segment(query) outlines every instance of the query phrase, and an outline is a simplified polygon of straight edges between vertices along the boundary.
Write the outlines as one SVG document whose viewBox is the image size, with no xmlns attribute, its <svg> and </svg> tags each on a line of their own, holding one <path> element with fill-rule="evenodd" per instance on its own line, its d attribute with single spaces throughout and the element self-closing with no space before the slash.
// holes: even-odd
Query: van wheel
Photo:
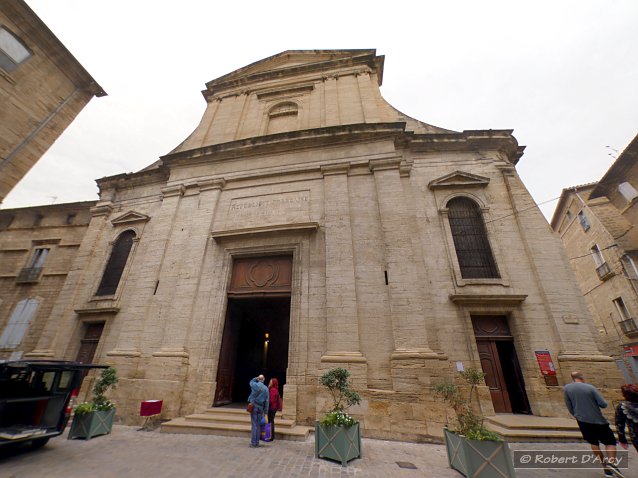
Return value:
<svg viewBox="0 0 638 478">
<path fill-rule="evenodd" d="M 32 449 L 36 450 L 44 446 L 48 443 L 49 439 L 49 437 L 45 438 L 43 438 L 32 440 L 31 445 Z"/>
</svg>

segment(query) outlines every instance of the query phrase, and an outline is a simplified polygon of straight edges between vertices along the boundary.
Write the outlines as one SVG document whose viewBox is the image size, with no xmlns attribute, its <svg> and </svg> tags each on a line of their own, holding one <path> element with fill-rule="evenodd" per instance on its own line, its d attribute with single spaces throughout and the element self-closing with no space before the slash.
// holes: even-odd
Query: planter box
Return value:
<svg viewBox="0 0 638 478">
<path fill-rule="evenodd" d="M 471 440 L 444 429 L 445 441 L 449 463 L 450 467 L 458 471 L 468 478 L 512 478 L 516 476 L 508 443 L 485 440 Z"/>
<path fill-rule="evenodd" d="M 79 438 L 83 438 L 87 440 L 100 435 L 109 434 L 111 431 L 116 409 L 106 411 L 96 411 L 80 415 L 81 416 L 75 415 L 70 429 L 68 435 L 68 439 Z"/>
<path fill-rule="evenodd" d="M 342 466 L 347 466 L 348 462 L 355 458 L 362 458 L 360 427 L 359 422 L 348 428 L 343 426 L 323 426 L 319 422 L 315 422 L 315 457 L 329 459 L 341 462 Z"/>
</svg>

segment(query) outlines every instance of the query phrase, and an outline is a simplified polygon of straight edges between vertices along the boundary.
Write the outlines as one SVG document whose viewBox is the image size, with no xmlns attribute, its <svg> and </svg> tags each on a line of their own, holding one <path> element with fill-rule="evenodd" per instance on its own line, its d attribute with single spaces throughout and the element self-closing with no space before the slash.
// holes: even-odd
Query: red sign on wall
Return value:
<svg viewBox="0 0 638 478">
<path fill-rule="evenodd" d="M 624 349 L 626 357 L 627 356 L 638 356 L 638 344 L 634 344 L 632 345 L 624 345 Z"/>
<path fill-rule="evenodd" d="M 542 375 L 546 376 L 551 375 L 556 375 L 556 371 L 550 354 L 548 350 L 536 350 L 535 353 Z"/>
</svg>

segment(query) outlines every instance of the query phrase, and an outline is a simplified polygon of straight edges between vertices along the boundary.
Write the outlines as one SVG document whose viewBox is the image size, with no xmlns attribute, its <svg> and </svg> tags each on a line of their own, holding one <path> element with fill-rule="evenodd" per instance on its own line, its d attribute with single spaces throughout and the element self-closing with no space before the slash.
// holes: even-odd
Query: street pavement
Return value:
<svg viewBox="0 0 638 478">
<path fill-rule="evenodd" d="M 314 439 L 312 435 L 304 442 L 276 441 L 255 449 L 249 448 L 249 438 L 224 437 L 208 435 L 161 434 L 158 430 L 140 431 L 135 427 L 115 425 L 111 434 L 88 440 L 67 440 L 65 435 L 54 438 L 41 450 L 0 450 L 0 477 L 5 478 L 112 478 L 192 478 L 205 477 L 224 478 L 351 477 L 416 478 L 426 477 L 445 478 L 449 477 L 460 478 L 460 474 L 448 467 L 444 445 L 410 443 L 368 439 L 362 439 L 363 458 L 351 461 L 347 466 L 314 457 Z M 601 469 L 589 470 L 559 469 L 530 470 L 517 469 L 517 478 L 563 477 L 590 478 L 603 476 Z M 515 443 L 510 448 L 518 450 L 588 450 L 587 444 L 527 444 Z M 638 478 L 638 455 L 632 448 L 629 459 L 630 469 L 624 471 L 626 478 Z M 405 466 L 414 466 L 410 468 L 400 467 L 398 462 Z"/>
</svg>

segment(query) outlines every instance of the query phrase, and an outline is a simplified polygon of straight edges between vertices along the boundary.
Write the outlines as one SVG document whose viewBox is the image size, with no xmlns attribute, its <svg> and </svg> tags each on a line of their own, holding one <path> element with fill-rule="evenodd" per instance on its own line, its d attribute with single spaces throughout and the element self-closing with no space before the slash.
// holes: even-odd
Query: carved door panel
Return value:
<svg viewBox="0 0 638 478">
<path fill-rule="evenodd" d="M 477 340 L 477 345 L 482 369 L 485 374 L 485 382 L 489 388 L 495 413 L 511 413 L 512 411 L 509 395 L 500 362 L 495 340 Z"/>
<path fill-rule="evenodd" d="M 229 301 L 228 310 L 224 328 L 220 353 L 216 382 L 216 391 L 213 406 L 219 406 L 232 403 L 233 388 L 239 336 L 240 336 L 241 320 L 233 320 L 232 305 Z"/>
<path fill-rule="evenodd" d="M 255 296 L 289 296 L 291 292 L 292 264 L 292 256 L 269 256 L 253 258 L 236 258 L 233 262 L 233 271 L 230 286 L 228 292 L 228 297 Z"/>
</svg>

